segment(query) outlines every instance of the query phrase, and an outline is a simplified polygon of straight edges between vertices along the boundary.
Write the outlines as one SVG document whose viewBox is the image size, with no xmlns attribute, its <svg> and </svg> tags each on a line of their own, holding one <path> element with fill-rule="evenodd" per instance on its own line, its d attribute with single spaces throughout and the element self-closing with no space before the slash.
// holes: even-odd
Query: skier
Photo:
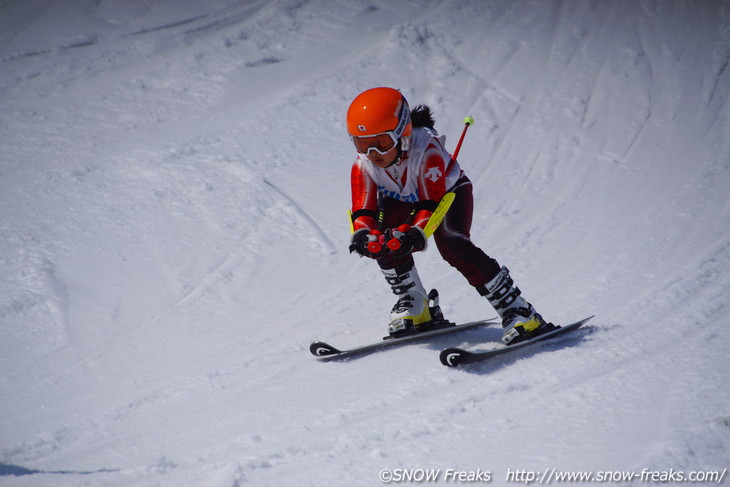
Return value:
<svg viewBox="0 0 730 487">
<path fill-rule="evenodd" d="M 427 241 L 424 229 L 439 202 L 448 191 L 455 192 L 455 198 L 442 223 L 433 234 L 437 248 L 444 260 L 461 272 L 470 284 L 492 304 L 502 320 L 504 344 L 510 344 L 535 336 L 552 328 L 521 295 L 508 271 L 474 244 L 470 238 L 473 209 L 472 183 L 458 164 L 445 149 L 445 137 L 436 132 L 430 108 L 421 104 L 411 111 L 405 97 L 397 89 L 381 87 L 367 90 L 354 99 L 347 112 L 347 130 L 358 154 L 351 171 L 352 209 L 352 235 L 350 251 L 376 260 L 398 300 L 390 313 L 390 335 L 427 330 L 432 320 L 426 291 L 419 277 L 412 254 L 426 249 Z"/>
</svg>

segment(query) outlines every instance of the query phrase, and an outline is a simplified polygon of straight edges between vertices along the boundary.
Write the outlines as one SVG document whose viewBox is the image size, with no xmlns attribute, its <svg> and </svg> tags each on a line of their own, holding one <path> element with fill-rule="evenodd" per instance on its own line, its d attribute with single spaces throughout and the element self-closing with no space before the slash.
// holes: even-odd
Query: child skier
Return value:
<svg viewBox="0 0 730 487">
<path fill-rule="evenodd" d="M 388 328 L 391 335 L 428 329 L 432 319 L 428 304 L 427 293 L 418 275 L 412 253 L 424 250 L 428 244 L 424 229 L 441 199 L 449 191 L 455 193 L 455 198 L 442 223 L 433 234 L 436 245 L 443 259 L 457 269 L 480 294 L 486 297 L 502 319 L 504 343 L 509 344 L 537 335 L 551 328 L 523 297 L 511 278 L 508 269 L 486 254 L 470 240 L 473 206 L 472 184 L 459 165 L 444 148 L 445 137 L 436 133 L 430 109 L 422 104 L 411 111 L 405 98 L 397 89 L 381 87 L 367 90 L 356 97 L 347 111 L 347 130 L 358 153 L 351 172 L 353 234 L 349 251 L 376 260 L 393 292 L 398 298 L 391 312 Z"/>
</svg>

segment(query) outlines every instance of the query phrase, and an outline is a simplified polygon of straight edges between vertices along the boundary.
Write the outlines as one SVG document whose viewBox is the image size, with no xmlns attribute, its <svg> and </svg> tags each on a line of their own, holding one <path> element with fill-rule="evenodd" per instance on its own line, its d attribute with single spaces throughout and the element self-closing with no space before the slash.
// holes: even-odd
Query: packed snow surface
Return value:
<svg viewBox="0 0 730 487">
<path fill-rule="evenodd" d="M 708 0 L 566 1 L 460 0 L 94 1 L 10 0 L 0 2 L 0 486 L 371 486 L 419 469 L 439 470 L 434 483 L 470 483 L 445 474 L 450 470 L 490 476 L 492 486 L 520 481 L 517 472 L 724 471 L 730 463 L 730 2 Z M 468 114 L 476 120 L 461 149 L 460 163 L 475 184 L 474 241 L 511 271 L 524 296 L 551 322 L 566 323 L 595 314 L 590 327 L 567 338 L 478 365 L 453 369 L 440 365 L 437 352 L 450 345 L 482 350 L 495 346 L 500 330 L 485 328 L 346 361 L 320 363 L 307 350 L 314 339 L 345 347 L 380 339 L 394 298 L 374 262 L 348 254 L 349 170 L 355 154 L 344 128 L 346 107 L 358 93 L 374 86 L 397 86 L 412 104 L 428 103 L 452 150 Z M 425 286 L 438 288 L 446 317 L 461 322 L 494 316 L 494 311 L 432 247 L 416 257 Z"/>
</svg>

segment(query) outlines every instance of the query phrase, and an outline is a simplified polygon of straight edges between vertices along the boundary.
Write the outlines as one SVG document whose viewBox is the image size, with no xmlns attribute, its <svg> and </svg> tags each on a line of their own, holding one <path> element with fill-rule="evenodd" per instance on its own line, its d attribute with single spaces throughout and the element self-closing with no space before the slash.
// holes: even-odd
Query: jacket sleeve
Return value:
<svg viewBox="0 0 730 487">
<path fill-rule="evenodd" d="M 414 224 L 424 229 L 436 207 L 445 194 L 447 189 L 446 184 L 446 166 L 448 162 L 445 158 L 445 152 L 434 140 L 427 148 L 424 154 L 424 161 L 421 167 L 421 171 L 418 177 L 419 201 L 416 205 L 415 212 Z"/>
<path fill-rule="evenodd" d="M 364 228 L 370 230 L 377 228 L 378 211 L 377 190 L 377 186 L 375 182 L 361 166 L 360 158 L 357 158 L 352 167 L 351 175 L 352 210 L 353 228 L 355 232 Z"/>
</svg>

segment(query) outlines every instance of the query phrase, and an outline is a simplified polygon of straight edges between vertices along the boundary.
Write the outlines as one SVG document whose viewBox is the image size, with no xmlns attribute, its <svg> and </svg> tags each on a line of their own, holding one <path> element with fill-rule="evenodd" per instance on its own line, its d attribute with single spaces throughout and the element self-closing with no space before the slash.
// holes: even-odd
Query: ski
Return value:
<svg viewBox="0 0 730 487">
<path fill-rule="evenodd" d="M 457 325 L 451 324 L 447 326 L 422 332 L 408 334 L 400 337 L 385 337 L 380 341 L 348 349 L 339 349 L 327 343 L 320 341 L 313 342 L 310 346 L 310 352 L 320 359 L 329 359 L 349 357 L 363 354 L 385 348 L 391 348 L 431 338 L 471 329 L 480 326 L 498 324 L 493 318 L 488 320 L 481 320 Z"/>
<path fill-rule="evenodd" d="M 533 344 L 539 342 L 547 340 L 579 328 L 595 315 L 586 318 L 571 324 L 556 328 L 531 339 L 524 340 L 515 344 L 502 346 L 494 349 L 483 351 L 470 351 L 458 348 L 448 348 L 443 350 L 440 354 L 440 359 L 442 364 L 450 367 L 454 367 L 458 365 L 484 361 L 493 357 L 513 351 Z"/>
</svg>

